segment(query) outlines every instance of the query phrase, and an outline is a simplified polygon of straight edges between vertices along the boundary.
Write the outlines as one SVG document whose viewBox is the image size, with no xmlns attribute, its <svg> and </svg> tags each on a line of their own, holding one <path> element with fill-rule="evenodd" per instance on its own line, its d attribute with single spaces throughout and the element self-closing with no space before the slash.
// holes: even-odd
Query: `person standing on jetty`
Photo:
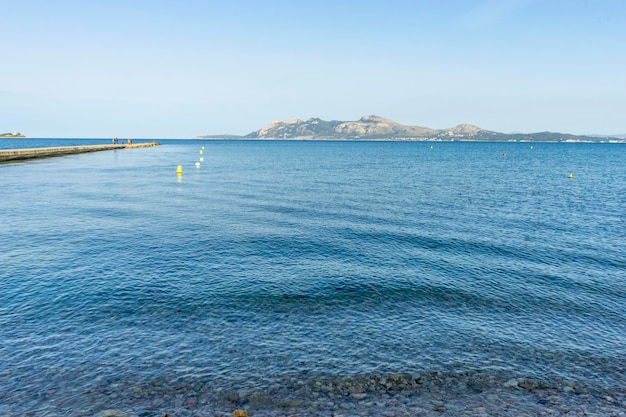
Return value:
<svg viewBox="0 0 626 417">
<path fill-rule="evenodd" d="M 113 144 L 118 144 L 118 138 L 116 137 L 112 139 Z"/>
</svg>

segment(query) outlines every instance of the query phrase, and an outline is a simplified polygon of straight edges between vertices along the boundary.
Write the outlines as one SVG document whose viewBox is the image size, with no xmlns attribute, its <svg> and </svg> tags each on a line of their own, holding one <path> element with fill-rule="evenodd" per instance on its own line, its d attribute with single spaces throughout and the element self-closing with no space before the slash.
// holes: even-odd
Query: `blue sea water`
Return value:
<svg viewBox="0 0 626 417">
<path fill-rule="evenodd" d="M 157 392 L 165 386 L 245 390 L 240 397 L 279 388 L 295 391 L 317 380 L 375 375 L 444 373 L 461 377 L 528 378 L 556 385 L 564 383 L 610 392 L 626 387 L 626 149 L 620 144 L 235 141 L 165 140 L 159 147 L 108 151 L 0 165 L 0 415 L 77 415 L 111 407 L 159 407 L 145 392 Z M 38 139 L 26 147 L 88 144 L 96 141 Z"/>
</svg>

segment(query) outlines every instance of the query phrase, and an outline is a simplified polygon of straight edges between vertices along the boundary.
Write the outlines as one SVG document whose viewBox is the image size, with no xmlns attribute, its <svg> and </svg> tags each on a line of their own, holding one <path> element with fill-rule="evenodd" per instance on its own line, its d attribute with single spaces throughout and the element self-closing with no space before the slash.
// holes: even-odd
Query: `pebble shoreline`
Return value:
<svg viewBox="0 0 626 417">
<path fill-rule="evenodd" d="M 626 417 L 626 389 L 604 391 L 587 387 L 579 387 L 567 382 L 551 386 L 541 381 L 521 378 L 500 379 L 475 375 L 471 377 L 434 373 L 426 376 L 416 377 L 409 375 L 367 376 L 342 379 L 299 380 L 295 378 L 287 378 L 262 390 L 253 390 L 198 381 L 163 381 L 137 385 L 117 384 L 88 391 L 78 398 L 67 399 L 62 397 L 56 398 L 52 390 L 46 394 L 49 398 L 41 398 L 35 410 L 9 406 L 20 400 L 16 397 L 0 398 L 5 407 L 0 406 L 0 416 L 40 416 L 147 417 L 209 417 L 231 417 L 236 410 L 245 410 L 250 417 L 281 416 L 285 417 L 328 416 L 338 417 L 373 416 L 391 417 L 398 416 L 460 416 L 475 417 L 498 416 L 597 416 Z"/>
</svg>

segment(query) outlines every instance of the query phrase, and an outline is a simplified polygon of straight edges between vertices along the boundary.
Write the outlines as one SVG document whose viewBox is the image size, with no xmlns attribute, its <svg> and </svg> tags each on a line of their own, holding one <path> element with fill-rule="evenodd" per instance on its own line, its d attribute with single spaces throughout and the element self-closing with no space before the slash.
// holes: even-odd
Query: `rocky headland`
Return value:
<svg viewBox="0 0 626 417">
<path fill-rule="evenodd" d="M 18 132 L 13 132 L 11 133 L 0 133 L 0 138 L 24 138 L 27 137 Z"/>
<path fill-rule="evenodd" d="M 442 129 L 434 129 L 427 127 L 405 125 L 386 118 L 375 115 L 367 115 L 356 121 L 327 121 L 317 118 L 312 118 L 305 121 L 296 118 L 285 121 L 273 121 L 266 126 L 244 136 L 228 135 L 206 135 L 196 137 L 202 139 L 295 140 L 385 140 L 428 141 L 497 141 L 594 142 L 610 141 L 615 142 L 626 142 L 621 139 L 613 137 L 601 137 L 583 136 L 551 132 L 542 132 L 525 134 L 521 133 L 508 134 L 484 129 L 470 124 L 460 124 L 454 127 Z"/>
</svg>

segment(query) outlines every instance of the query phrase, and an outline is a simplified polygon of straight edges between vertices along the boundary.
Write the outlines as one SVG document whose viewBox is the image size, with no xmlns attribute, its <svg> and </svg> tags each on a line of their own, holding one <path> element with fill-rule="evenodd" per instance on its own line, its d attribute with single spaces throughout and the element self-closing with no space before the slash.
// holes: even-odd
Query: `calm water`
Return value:
<svg viewBox="0 0 626 417">
<path fill-rule="evenodd" d="M 138 398 L 145 387 L 226 387 L 255 392 L 295 381 L 302 386 L 322 378 L 349 378 L 364 375 L 412 374 L 485 375 L 495 378 L 532 378 L 556 384 L 563 381 L 609 391 L 626 385 L 626 146 L 605 144 L 175 141 L 161 141 L 162 147 L 103 152 L 0 165 L 0 415 L 69 415 L 69 410 L 97 411 L 100 407 L 144 407 L 151 398 Z M 83 144 L 91 141 L 37 140 L 31 146 Z M 176 176 L 176 165 L 183 165 L 183 176 Z"/>
</svg>

